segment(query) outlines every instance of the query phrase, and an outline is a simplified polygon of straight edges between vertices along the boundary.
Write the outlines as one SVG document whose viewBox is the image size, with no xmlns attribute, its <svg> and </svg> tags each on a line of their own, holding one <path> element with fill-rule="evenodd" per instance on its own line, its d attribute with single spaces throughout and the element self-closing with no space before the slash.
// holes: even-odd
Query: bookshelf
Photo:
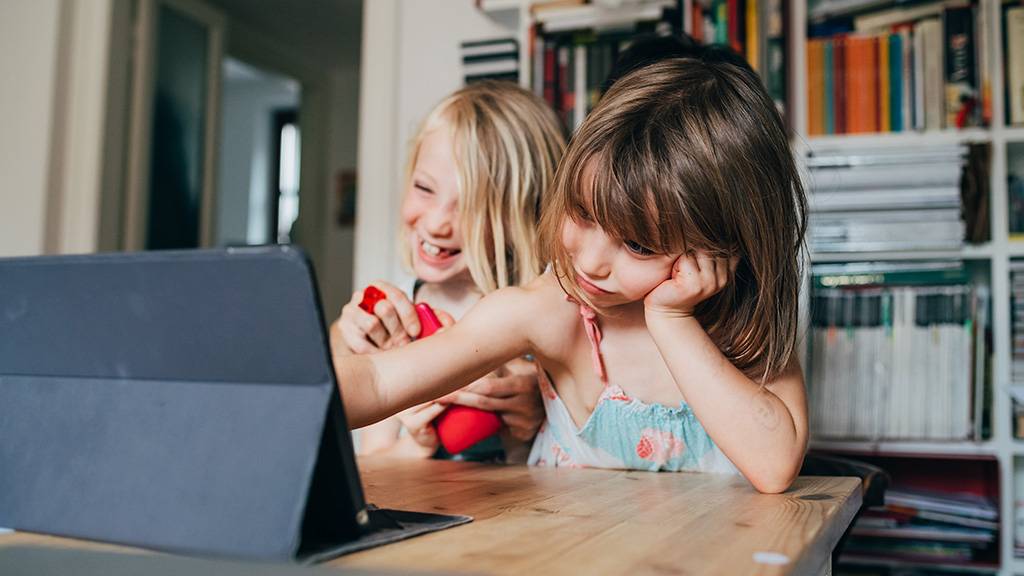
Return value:
<svg viewBox="0 0 1024 576">
<path fill-rule="evenodd" d="M 911 148 L 984 144 L 991 147 L 988 180 L 989 241 L 936 250 L 910 250 L 810 252 L 810 264 L 851 262 L 952 260 L 965 262 L 973 282 L 987 286 L 990 334 L 988 377 L 990 389 L 982 401 L 987 417 L 987 430 L 981 440 L 941 441 L 913 441 L 812 439 L 812 449 L 889 462 L 899 468 L 906 461 L 933 468 L 969 484 L 977 470 L 985 470 L 986 489 L 996 501 L 999 518 L 996 550 L 981 562 L 964 564 L 928 563 L 929 569 L 977 573 L 1024 574 L 1024 557 L 1015 557 L 1016 500 L 1024 498 L 1024 468 L 1024 441 L 1014 438 L 1012 402 L 1004 390 L 1011 381 L 1011 262 L 1024 259 L 1024 229 L 1019 239 L 1009 234 L 1009 167 L 1024 164 L 1024 126 L 1010 125 L 1004 86 L 1009 77 L 1002 73 L 1008 46 L 1002 34 L 1001 0 L 975 0 L 974 5 L 991 44 L 985 69 L 990 83 L 990 116 L 980 125 L 958 128 L 943 127 L 944 120 L 930 120 L 931 130 L 913 129 L 902 131 L 825 134 L 809 125 L 808 69 L 809 17 L 815 3 L 784 1 L 786 12 L 785 115 L 793 130 L 793 148 L 801 161 L 820 151 L 838 152 L 872 149 L 895 151 Z M 695 25 L 692 8 L 695 2 L 712 8 L 717 2 L 697 0 L 622 4 L 628 9 L 606 9 L 598 1 L 585 6 L 563 6 L 540 12 L 530 9 L 530 0 L 521 0 L 514 24 L 520 47 L 520 84 L 535 87 L 537 80 L 536 66 L 543 66 L 543 59 L 536 57 L 537 24 L 543 24 L 550 32 L 563 34 L 572 29 L 628 24 L 630 19 L 651 18 L 659 9 L 675 7 L 682 17 L 682 29 L 691 33 Z M 821 0 L 842 12 L 852 5 L 869 5 L 864 12 L 887 9 L 897 4 L 915 9 L 930 2 L 869 2 L 854 0 Z M 485 12 L 502 10 L 505 18 L 516 3 L 479 1 L 477 6 Z M 896 571 L 923 568 L 924 564 L 893 561 L 873 563 Z M 587 110 L 578 93 L 569 127 L 578 126 Z M 579 68 L 573 76 L 578 86 L 587 84 Z M 811 304 L 805 295 L 805 310 Z"/>
<path fill-rule="evenodd" d="M 785 114 L 793 132 L 792 145 L 801 162 L 814 152 L 872 149 L 895 150 L 913 147 L 984 143 L 991 146 L 988 180 L 989 241 L 946 249 L 810 253 L 810 264 L 863 262 L 962 261 L 970 271 L 972 282 L 986 285 L 989 296 L 988 313 L 991 338 L 987 379 L 989 389 L 983 400 L 988 429 L 979 440 L 938 441 L 902 440 L 812 439 L 812 449 L 887 462 L 899 469 L 920 467 L 936 470 L 970 484 L 985 476 L 984 488 L 996 501 L 999 517 L 995 554 L 981 562 L 952 564 L 876 560 L 870 564 L 897 570 L 918 568 L 973 573 L 1024 574 L 1024 549 L 1017 558 L 1014 544 L 1024 525 L 1016 526 L 1017 500 L 1024 500 L 1024 440 L 1014 437 L 1013 404 L 1005 389 L 1011 382 L 1012 324 L 1010 270 L 1012 261 L 1024 261 L 1024 235 L 1012 237 L 1009 228 L 1008 178 L 1011 166 L 1024 165 L 1024 125 L 1009 125 L 1004 86 L 1008 77 L 1004 72 L 1006 60 L 1002 13 L 1003 0 L 973 0 L 985 30 L 993 40 L 987 64 L 991 86 L 991 112 L 986 125 L 883 133 L 810 135 L 807 54 L 810 11 L 807 1 L 786 1 L 786 65 Z M 603 28 L 651 18 L 660 10 L 675 8 L 683 30 L 693 31 L 692 8 L 695 2 L 711 6 L 712 0 L 681 0 L 674 2 L 627 2 L 608 10 L 601 2 L 536 11 L 531 0 L 478 0 L 476 8 L 505 24 L 518 40 L 520 48 L 519 81 L 525 87 L 534 87 L 535 68 L 544 62 L 535 54 L 537 24 L 544 24 L 552 33 L 565 34 L 574 29 Z M 846 6 L 871 4 L 865 12 L 901 5 L 919 6 L 930 2 L 869 2 L 854 0 L 820 0 L 842 11 Z M 580 86 L 587 81 L 580 73 L 587 52 L 574 46 L 574 79 Z M 581 90 L 576 95 L 570 129 L 578 125 L 587 109 Z M 810 306 L 810 297 L 805 295 L 804 310 Z"/>
<path fill-rule="evenodd" d="M 1009 269 L 1011 260 L 1024 257 L 1024 242 L 1011 239 L 1008 233 L 1007 174 L 1007 146 L 1024 138 L 1024 128 L 1007 125 L 1004 102 L 1003 76 L 1004 44 L 996 41 L 991 60 L 992 112 L 988 127 L 911 132 L 816 136 L 808 137 L 807 96 L 808 71 L 805 60 L 794 65 L 791 77 L 798 151 L 805 153 L 821 148 L 893 147 L 981 142 L 992 144 L 992 152 L 989 176 L 989 218 L 991 241 L 978 245 L 966 244 L 958 250 L 937 252 L 897 252 L 838 254 L 811 254 L 812 262 L 884 260 L 950 259 L 981 262 L 988 270 L 991 299 L 992 360 L 990 378 L 991 396 L 986 407 L 991 416 L 990 436 L 982 442 L 910 442 L 822 441 L 814 443 L 815 448 L 855 454 L 948 459 L 983 457 L 994 459 L 998 466 L 999 541 L 998 572 L 1002 574 L 1024 573 L 1024 558 L 1015 557 L 1014 544 L 1019 526 L 1015 526 L 1016 500 L 1024 497 L 1016 486 L 1024 485 L 1018 475 L 1024 470 L 1024 441 L 1013 438 L 1011 401 L 1004 389 L 1010 382 L 1011 327 Z M 982 24 L 994 38 L 1001 38 L 1000 1 L 981 0 L 987 20 Z M 807 42 L 807 5 L 794 1 L 791 25 L 797 43 Z M 969 567 L 964 571 L 993 572 L 993 567 Z M 804 59 L 805 50 L 793 47 L 795 58 Z"/>
</svg>

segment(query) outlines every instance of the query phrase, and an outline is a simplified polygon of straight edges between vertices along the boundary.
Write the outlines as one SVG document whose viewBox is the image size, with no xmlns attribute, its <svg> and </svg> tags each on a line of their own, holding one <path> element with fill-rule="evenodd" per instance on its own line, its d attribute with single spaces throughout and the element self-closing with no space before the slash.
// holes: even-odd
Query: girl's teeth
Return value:
<svg viewBox="0 0 1024 576">
<path fill-rule="evenodd" d="M 433 256 L 437 256 L 441 253 L 442 249 L 436 246 L 425 241 L 422 241 L 422 247 L 426 253 Z"/>
</svg>

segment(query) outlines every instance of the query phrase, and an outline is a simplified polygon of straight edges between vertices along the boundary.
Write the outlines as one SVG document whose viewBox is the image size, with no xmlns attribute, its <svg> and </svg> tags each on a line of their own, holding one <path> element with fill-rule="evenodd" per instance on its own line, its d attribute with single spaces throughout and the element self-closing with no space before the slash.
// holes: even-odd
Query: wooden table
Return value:
<svg viewBox="0 0 1024 576">
<path fill-rule="evenodd" d="M 802 477 L 783 495 L 758 494 L 742 477 L 700 474 L 535 468 L 428 461 L 414 463 L 369 459 L 360 462 L 367 498 L 381 507 L 471 515 L 476 519 L 469 524 L 336 559 L 328 565 L 374 568 L 405 566 L 442 571 L 464 570 L 500 574 L 549 573 L 587 574 L 664 573 L 719 574 L 826 574 L 831 551 L 861 505 L 860 481 L 854 478 Z M 758 562 L 755 557 L 767 562 L 788 560 L 784 565 Z"/>
<path fill-rule="evenodd" d="M 335 559 L 328 566 L 379 569 L 403 569 L 491 574 L 556 573 L 579 574 L 670 573 L 705 574 L 827 574 L 831 551 L 861 505 L 860 481 L 854 478 L 800 477 L 788 492 L 778 495 L 758 494 L 742 477 L 700 474 L 534 468 L 430 460 L 417 462 L 364 458 L 359 462 L 368 501 L 385 508 L 472 515 L 473 523 Z M 0 537 L 0 544 L 61 544 L 63 539 L 18 533 Z"/>
</svg>

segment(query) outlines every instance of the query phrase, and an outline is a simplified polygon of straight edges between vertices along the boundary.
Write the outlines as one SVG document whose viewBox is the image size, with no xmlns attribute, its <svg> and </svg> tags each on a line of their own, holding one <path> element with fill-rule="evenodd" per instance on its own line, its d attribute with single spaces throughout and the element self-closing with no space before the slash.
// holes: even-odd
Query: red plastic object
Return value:
<svg viewBox="0 0 1024 576">
<path fill-rule="evenodd" d="M 419 338 L 423 338 L 431 335 L 441 329 L 442 325 L 440 321 L 428 304 L 424 303 L 419 303 L 414 306 L 421 325 L 421 330 Z"/>
<path fill-rule="evenodd" d="M 386 300 L 386 295 L 383 291 L 371 285 L 364 290 L 362 299 L 359 304 L 360 308 L 369 314 L 373 314 L 375 305 L 381 300 Z"/>
<path fill-rule="evenodd" d="M 440 442 L 447 452 L 454 455 L 487 438 L 498 432 L 501 426 L 501 420 L 495 413 L 465 406 L 457 405 L 451 405 L 439 416 L 434 421 Z"/>
<path fill-rule="evenodd" d="M 436 418 L 434 422 L 440 442 L 448 453 L 454 455 L 498 432 L 501 425 L 501 419 L 493 412 L 457 405 L 452 405 Z M 414 305 L 421 324 L 420 338 L 430 336 L 443 326 L 431 308 L 425 303 L 419 303 Z"/>
</svg>

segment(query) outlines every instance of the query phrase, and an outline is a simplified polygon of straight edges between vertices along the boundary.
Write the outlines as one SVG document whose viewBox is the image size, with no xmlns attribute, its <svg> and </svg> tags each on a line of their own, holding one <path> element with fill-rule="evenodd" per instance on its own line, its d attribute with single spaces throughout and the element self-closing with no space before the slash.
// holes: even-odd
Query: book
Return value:
<svg viewBox="0 0 1024 576">
<path fill-rule="evenodd" d="M 894 26 L 902 23 L 913 22 L 924 18 L 941 14 L 944 6 L 944 2 L 936 2 L 914 5 L 902 5 L 887 9 L 864 14 L 854 17 L 854 29 L 858 32 L 868 33 L 885 31 Z"/>
<path fill-rule="evenodd" d="M 915 164 L 899 164 L 866 166 L 862 165 L 830 169 L 811 169 L 810 174 L 814 192 L 825 191 L 912 187 L 959 187 L 962 168 L 961 163 L 922 163 Z"/>
<path fill-rule="evenodd" d="M 484 79 L 503 79 L 517 82 L 519 71 L 519 46 L 516 38 L 498 38 L 476 41 L 462 42 L 460 46 L 464 82 L 469 83 Z"/>
<path fill-rule="evenodd" d="M 915 33 L 920 33 L 922 37 L 923 82 L 924 130 L 938 130 L 943 127 L 944 111 L 944 81 L 943 64 L 945 60 L 941 21 L 937 18 L 922 20 L 915 29 Z"/>
<path fill-rule="evenodd" d="M 1017 5 L 1005 8 L 1005 13 L 1006 63 L 1005 61 L 1007 102 L 1007 122 L 1014 125 L 1024 124 L 1024 6 Z"/>
<path fill-rule="evenodd" d="M 824 54 L 826 41 L 819 39 L 809 39 L 806 44 L 807 72 L 808 70 L 807 87 L 808 117 L 807 121 L 808 135 L 814 136 L 826 133 L 825 127 L 824 92 L 825 85 L 824 72 Z"/>
<path fill-rule="evenodd" d="M 959 128 L 978 125 L 980 121 L 978 101 L 978 83 L 975 57 L 976 47 L 974 16 L 973 8 L 969 5 L 955 5 L 946 7 L 942 14 L 942 21 L 944 37 L 944 66 L 945 112 L 944 127 Z"/>
<path fill-rule="evenodd" d="M 901 132 L 903 128 L 903 48 L 903 37 L 899 34 L 894 33 L 888 35 L 888 99 L 889 129 L 894 132 Z"/>
<path fill-rule="evenodd" d="M 890 487 L 885 493 L 885 504 L 890 505 L 912 508 L 934 512 L 950 514 L 971 518 L 979 518 L 989 520 L 996 520 L 999 516 L 997 507 L 989 498 L 967 493 L 950 493 L 908 488 Z"/>
</svg>

